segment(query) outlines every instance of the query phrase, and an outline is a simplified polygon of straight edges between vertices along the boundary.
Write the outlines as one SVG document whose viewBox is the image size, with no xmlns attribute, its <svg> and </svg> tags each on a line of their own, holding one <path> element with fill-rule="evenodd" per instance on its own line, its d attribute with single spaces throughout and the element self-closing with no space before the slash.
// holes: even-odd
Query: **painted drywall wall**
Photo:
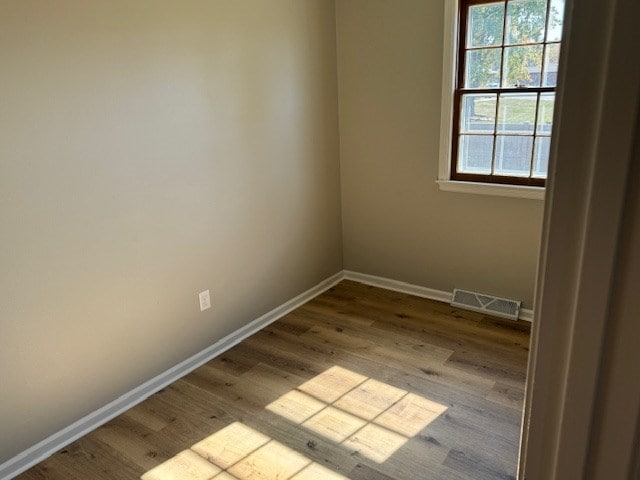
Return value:
<svg viewBox="0 0 640 480">
<path fill-rule="evenodd" d="M 455 193 L 439 191 L 436 184 L 439 150 L 444 0 L 336 0 L 338 61 L 342 195 L 345 269 L 386 277 L 447 291 L 459 287 L 522 300 L 526 308 L 531 308 L 534 288 L 543 209 L 543 201 Z"/>
<path fill-rule="evenodd" d="M 0 3 L 0 357 L 0 463 L 75 420 L 110 401 L 341 269 L 342 265 L 334 6 L 332 1 L 153 0 L 61 1 L 11 0 Z M 200 313 L 196 293 L 211 289 L 213 308 Z"/>
</svg>

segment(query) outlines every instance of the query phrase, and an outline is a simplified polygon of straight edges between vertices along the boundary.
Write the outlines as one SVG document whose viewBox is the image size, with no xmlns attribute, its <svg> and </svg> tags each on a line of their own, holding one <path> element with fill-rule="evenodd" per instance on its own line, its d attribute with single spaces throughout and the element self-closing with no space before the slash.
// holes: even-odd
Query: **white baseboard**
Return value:
<svg viewBox="0 0 640 480">
<path fill-rule="evenodd" d="M 534 317 L 533 312 L 533 310 L 529 309 L 525 309 L 521 308 L 519 314 L 519 320 L 521 320 L 529 322 L 533 322 Z"/>
<path fill-rule="evenodd" d="M 344 270 L 344 278 L 350 280 L 369 285 L 408 294 L 443 302 L 450 303 L 452 298 L 452 293 L 407 283 L 382 277 Z M 519 320 L 533 322 L 533 311 L 529 309 L 520 309 Z"/>
<path fill-rule="evenodd" d="M 214 344 L 139 386 L 101 408 L 87 415 L 65 428 L 55 433 L 0 465 L 0 479 L 5 480 L 11 479 L 45 459 L 57 451 L 143 401 L 149 396 L 174 382 L 237 344 L 243 340 L 297 308 L 338 283 L 344 278 L 344 273 L 341 271 L 299 295 L 249 323 Z"/>
<path fill-rule="evenodd" d="M 344 279 L 447 303 L 451 301 L 452 293 L 381 277 L 344 270 L 319 283 L 315 286 L 249 323 L 205 349 L 130 391 L 101 408 L 87 415 L 65 428 L 55 433 L 0 465 L 0 480 L 10 480 L 45 459 L 57 451 L 143 401 L 151 395 L 174 382 L 239 343 L 243 340 L 329 289 Z M 520 319 L 532 322 L 533 318 L 532 310 L 520 309 Z"/>
<path fill-rule="evenodd" d="M 343 278 L 365 284 L 390 290 L 448 303 L 450 303 L 452 297 L 452 293 L 407 283 L 400 281 L 377 276 L 371 275 L 345 270 Z"/>
</svg>

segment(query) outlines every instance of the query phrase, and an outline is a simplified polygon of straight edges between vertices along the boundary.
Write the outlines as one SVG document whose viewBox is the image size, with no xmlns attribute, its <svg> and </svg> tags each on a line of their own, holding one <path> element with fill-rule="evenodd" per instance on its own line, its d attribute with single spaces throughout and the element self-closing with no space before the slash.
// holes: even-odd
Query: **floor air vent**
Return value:
<svg viewBox="0 0 640 480">
<path fill-rule="evenodd" d="M 497 316 L 514 320 L 518 320 L 521 302 L 472 292 L 458 289 L 454 289 L 451 305 L 457 307 Z"/>
</svg>

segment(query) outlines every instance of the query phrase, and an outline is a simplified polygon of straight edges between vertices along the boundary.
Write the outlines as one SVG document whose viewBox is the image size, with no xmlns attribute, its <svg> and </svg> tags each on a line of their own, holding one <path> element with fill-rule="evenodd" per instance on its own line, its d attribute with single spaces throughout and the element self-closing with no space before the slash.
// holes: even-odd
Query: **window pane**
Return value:
<svg viewBox="0 0 640 480">
<path fill-rule="evenodd" d="M 494 88 L 499 86 L 501 61 L 501 48 L 493 48 L 491 49 L 483 49 L 467 51 L 466 55 L 465 76 L 465 84 L 466 88 Z"/>
<path fill-rule="evenodd" d="M 547 40 L 548 42 L 559 41 L 561 40 L 563 25 L 563 21 L 565 5 L 565 0 L 550 0 L 550 10 L 548 23 Z"/>
<path fill-rule="evenodd" d="M 533 137 L 525 136 L 497 136 L 496 141 L 495 166 L 494 173 L 498 175 L 519 176 L 528 177 L 530 173 L 530 167 L 532 155 Z"/>
<path fill-rule="evenodd" d="M 553 116 L 555 97 L 555 93 L 544 93 L 540 95 L 540 99 L 536 132 L 539 135 L 550 135 L 552 130 Z"/>
<path fill-rule="evenodd" d="M 546 12 L 547 0 L 512 0 L 508 2 L 506 25 L 506 35 L 505 44 L 525 44 L 543 42 L 546 17 Z"/>
<path fill-rule="evenodd" d="M 500 95 L 498 113 L 498 122 L 497 129 L 498 133 L 521 134 L 533 134 L 534 130 L 537 94 L 533 93 L 527 93 L 521 94 L 504 94 Z"/>
<path fill-rule="evenodd" d="M 537 178 L 547 178 L 548 163 L 551 137 L 538 137 L 535 141 L 534 163 L 533 176 Z"/>
<path fill-rule="evenodd" d="M 493 136 L 489 135 L 460 135 L 457 171 L 464 173 L 487 174 L 491 174 L 491 169 L 493 145 Z"/>
<path fill-rule="evenodd" d="M 544 87 L 555 87 L 557 83 L 558 66 L 560 50 L 560 44 L 550 44 L 545 46 L 545 58 L 544 63 L 543 78 L 542 82 Z"/>
<path fill-rule="evenodd" d="M 504 2 L 494 3 L 470 7 L 467 34 L 467 47 L 480 47 L 502 45 L 504 14 Z"/>
<path fill-rule="evenodd" d="M 461 131 L 464 133 L 493 133 L 495 128 L 496 100 L 497 96 L 494 94 L 467 94 L 462 96 L 461 121 Z"/>
<path fill-rule="evenodd" d="M 540 82 L 542 62 L 542 45 L 532 45 L 534 46 L 514 47 L 508 47 L 504 49 L 504 68 L 502 84 L 503 87 L 525 87 L 529 86 L 536 87 L 540 86 Z"/>
</svg>

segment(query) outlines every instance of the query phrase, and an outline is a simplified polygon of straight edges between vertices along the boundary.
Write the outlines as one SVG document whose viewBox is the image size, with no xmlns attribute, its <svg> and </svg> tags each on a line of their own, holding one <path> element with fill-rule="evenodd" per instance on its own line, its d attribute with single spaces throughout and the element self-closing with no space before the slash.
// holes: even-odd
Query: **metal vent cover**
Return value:
<svg viewBox="0 0 640 480">
<path fill-rule="evenodd" d="M 513 320 L 518 320 L 521 302 L 514 300 L 497 297 L 459 289 L 454 289 L 451 305 L 457 307 L 510 319 Z"/>
</svg>

